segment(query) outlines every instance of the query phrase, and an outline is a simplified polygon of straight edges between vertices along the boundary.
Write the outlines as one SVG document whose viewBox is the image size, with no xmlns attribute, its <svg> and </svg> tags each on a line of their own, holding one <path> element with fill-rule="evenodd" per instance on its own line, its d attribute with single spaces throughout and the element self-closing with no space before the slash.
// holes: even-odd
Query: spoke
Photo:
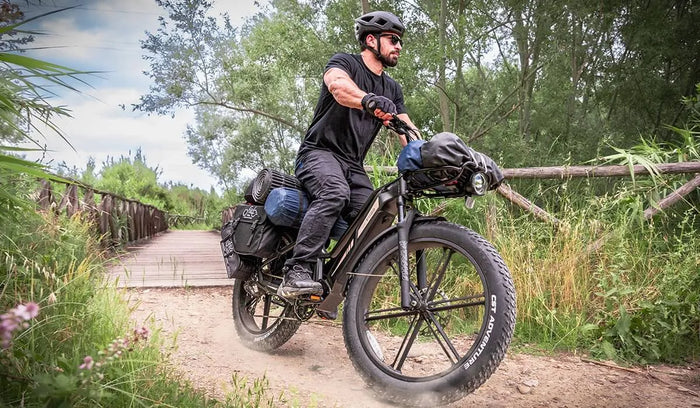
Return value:
<svg viewBox="0 0 700 408">
<path fill-rule="evenodd" d="M 406 311 L 399 307 L 395 307 L 397 308 L 384 309 L 367 312 L 364 317 L 365 322 L 388 319 L 407 316 L 414 315 L 416 314 L 416 311 Z M 376 317 L 375 314 L 379 314 Z"/>
<path fill-rule="evenodd" d="M 272 297 L 269 295 L 265 295 L 264 303 L 263 308 L 263 313 L 264 317 L 263 317 L 261 325 L 261 329 L 263 330 L 267 329 L 268 320 L 268 316 L 270 311 Z"/>
<path fill-rule="evenodd" d="M 479 295 L 476 295 L 459 298 L 451 299 L 447 299 L 436 301 L 430 302 L 427 308 L 430 312 L 434 312 L 464 308 L 476 306 L 484 306 L 486 303 L 485 298 L 483 294 Z"/>
<path fill-rule="evenodd" d="M 436 270 L 436 274 L 434 279 L 429 286 L 431 287 L 425 298 L 426 301 L 431 301 L 435 296 L 441 283 L 444 278 L 450 259 L 454 253 L 454 251 L 443 247 L 443 254 L 441 259 Z"/>
<path fill-rule="evenodd" d="M 257 304 L 258 298 L 249 298 L 245 304 L 245 310 L 247 310 L 250 315 L 253 316 L 255 315 L 255 309 Z"/>
<path fill-rule="evenodd" d="M 419 333 L 423 320 L 417 315 L 413 317 L 413 318 L 407 330 L 406 334 L 398 351 L 394 361 L 391 365 L 395 370 L 400 372 L 411 348 L 416 338 Z"/>
<path fill-rule="evenodd" d="M 442 326 L 437 320 L 432 313 L 426 313 L 430 322 L 426 322 L 436 340 L 443 350 L 445 354 L 452 363 L 453 365 L 458 363 L 460 356 L 458 352 L 448 337 L 444 330 Z M 432 323 L 433 325 L 429 324 Z"/>
</svg>

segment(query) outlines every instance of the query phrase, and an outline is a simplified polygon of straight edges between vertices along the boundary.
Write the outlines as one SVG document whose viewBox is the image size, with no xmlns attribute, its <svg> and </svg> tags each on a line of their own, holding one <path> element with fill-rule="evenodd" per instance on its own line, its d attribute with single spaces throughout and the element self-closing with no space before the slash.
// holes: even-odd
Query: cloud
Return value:
<svg viewBox="0 0 700 408">
<path fill-rule="evenodd" d="M 93 157 L 98 165 L 109 157 L 129 156 L 140 147 L 149 165 L 162 170 L 161 182 L 172 181 L 207 189 L 216 183 L 215 179 L 193 164 L 188 156 L 184 134 L 187 124 L 194 124 L 194 115 L 187 111 L 178 111 L 174 118 L 121 110 L 120 103 L 128 106 L 138 102 L 140 96 L 148 92 L 150 81 L 142 72 L 149 67 L 142 57 L 140 41 L 145 39 L 145 31 L 154 32 L 158 29 L 158 16 L 166 13 L 152 0 L 98 0 L 81 3 L 65 0 L 37 3 L 24 12 L 30 17 L 59 8 L 78 5 L 77 7 L 36 20 L 30 28 L 46 33 L 29 46 L 40 48 L 31 52 L 31 56 L 79 70 L 101 71 L 100 74 L 84 77 L 91 87 L 77 84 L 82 94 L 54 90 L 60 95 L 50 100 L 54 105 L 64 105 L 71 110 L 73 118 L 59 118 L 56 123 L 77 151 L 72 150 L 57 136 L 48 133 L 44 141 L 50 150 L 46 157 L 55 164 L 65 161 L 70 167 L 84 168 L 89 157 Z M 227 11 L 230 15 L 232 23 L 237 24 L 260 9 L 254 0 L 238 0 L 234 3 L 221 1 L 214 4 L 214 16 Z"/>
</svg>

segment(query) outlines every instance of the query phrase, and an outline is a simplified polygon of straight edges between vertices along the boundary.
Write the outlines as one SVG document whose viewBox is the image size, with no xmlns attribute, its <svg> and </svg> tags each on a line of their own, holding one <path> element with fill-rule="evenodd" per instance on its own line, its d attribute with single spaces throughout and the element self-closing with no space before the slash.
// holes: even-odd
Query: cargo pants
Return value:
<svg viewBox="0 0 700 408">
<path fill-rule="evenodd" d="M 340 215 L 350 224 L 357 216 L 373 190 L 373 186 L 361 164 L 347 162 L 339 158 L 329 151 L 323 150 L 312 150 L 297 158 L 295 172 L 296 176 L 310 195 L 311 201 L 299 230 L 292 257 L 286 261 L 285 265 L 290 266 L 298 264 L 311 269 L 327 243 L 331 230 Z"/>
</svg>

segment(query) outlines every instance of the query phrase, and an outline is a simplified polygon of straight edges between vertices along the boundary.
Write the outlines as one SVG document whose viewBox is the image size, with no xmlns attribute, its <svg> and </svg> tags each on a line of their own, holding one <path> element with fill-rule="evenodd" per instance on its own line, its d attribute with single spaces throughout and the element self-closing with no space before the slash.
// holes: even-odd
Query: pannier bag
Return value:
<svg viewBox="0 0 700 408">
<path fill-rule="evenodd" d="M 233 219 L 223 225 L 221 231 L 221 247 L 228 278 L 247 279 L 255 270 L 255 260 L 247 257 L 242 257 L 234 251 L 233 237 L 234 233 L 233 228 Z"/>
<path fill-rule="evenodd" d="M 260 205 L 264 204 L 268 195 L 272 189 L 280 187 L 286 187 L 298 189 L 302 189 L 301 183 L 295 177 L 273 169 L 263 169 L 258 174 L 249 187 L 250 191 L 250 196 L 246 191 L 246 198 L 249 202 Z"/>
<path fill-rule="evenodd" d="M 271 190 L 265 202 L 264 209 L 270 221 L 275 225 L 284 227 L 299 228 L 310 203 L 308 195 L 303 190 L 284 187 L 279 187 Z M 338 218 L 333 227 L 330 234 L 331 238 L 337 240 L 344 234 L 348 227 L 348 223 L 342 218 Z"/>
<path fill-rule="evenodd" d="M 231 227 L 233 231 L 233 248 L 236 253 L 240 255 L 251 256 L 259 258 L 267 258 L 273 255 L 278 248 L 280 238 L 280 234 L 269 220 L 264 210 L 263 206 L 257 205 L 240 204 L 235 207 L 233 217 L 231 221 Z"/>
</svg>

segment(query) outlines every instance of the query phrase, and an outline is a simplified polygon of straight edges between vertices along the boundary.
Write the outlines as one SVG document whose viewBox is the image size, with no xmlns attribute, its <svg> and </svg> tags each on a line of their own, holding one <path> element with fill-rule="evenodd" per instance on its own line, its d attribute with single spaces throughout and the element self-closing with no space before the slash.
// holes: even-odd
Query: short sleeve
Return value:
<svg viewBox="0 0 700 408">
<path fill-rule="evenodd" d="M 324 69 L 324 73 L 333 68 L 338 68 L 346 72 L 349 76 L 353 77 L 356 72 L 357 68 L 357 62 L 351 55 L 347 54 L 340 53 L 334 55 L 329 61 Z"/>
<path fill-rule="evenodd" d="M 402 88 L 397 82 L 394 82 L 396 86 L 396 90 L 394 102 L 395 106 L 396 106 L 397 114 L 402 114 L 407 112 L 404 102 L 404 97 L 403 93 Z"/>
</svg>

